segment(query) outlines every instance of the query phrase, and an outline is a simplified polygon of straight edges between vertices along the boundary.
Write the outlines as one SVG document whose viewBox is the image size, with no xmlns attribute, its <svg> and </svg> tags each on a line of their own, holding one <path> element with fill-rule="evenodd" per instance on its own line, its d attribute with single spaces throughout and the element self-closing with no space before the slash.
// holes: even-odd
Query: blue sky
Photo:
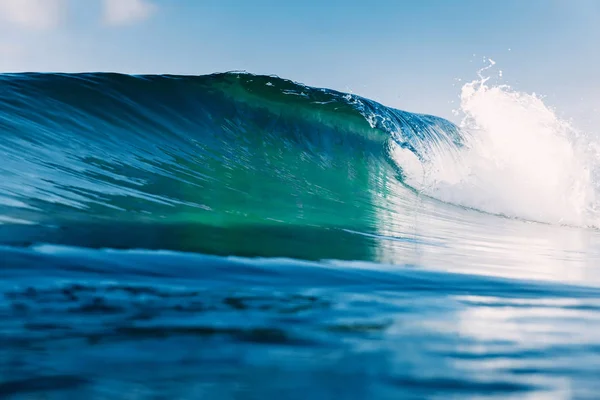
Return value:
<svg viewBox="0 0 600 400">
<path fill-rule="evenodd" d="M 600 54 L 600 0 L 506 0 L 502 1 L 466 0 L 360 0 L 4 0 L 0 0 L 0 71 L 111 71 L 129 73 L 203 74 L 220 71 L 237 70 L 278 75 L 308 84 L 355 92 L 399 108 L 451 117 L 451 111 L 459 93 L 456 79 L 471 80 L 482 65 L 484 55 L 494 59 L 507 82 L 522 90 L 544 94 L 563 113 L 584 119 L 600 109 L 600 78 L 598 74 Z"/>
</svg>

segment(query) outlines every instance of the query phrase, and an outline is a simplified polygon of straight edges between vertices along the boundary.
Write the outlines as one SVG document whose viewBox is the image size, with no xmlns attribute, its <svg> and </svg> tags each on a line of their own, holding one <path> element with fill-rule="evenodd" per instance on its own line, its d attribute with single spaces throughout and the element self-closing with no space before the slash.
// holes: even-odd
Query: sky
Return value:
<svg viewBox="0 0 600 400">
<path fill-rule="evenodd" d="M 600 0 L 509 0 L 497 1 L 475 0 L 277 0 L 0 0 L 0 72 L 21 72 L 25 71 L 58 72 L 103 71 L 129 73 L 161 73 L 195 75 L 235 70 L 274 75 L 311 85 L 351 92 L 409 111 L 429 113 L 451 118 L 463 82 L 475 79 L 485 57 L 492 58 L 503 72 L 503 80 L 517 89 L 541 94 L 565 116 L 574 118 L 584 125 L 587 119 L 596 119 L 600 108 Z"/>
</svg>

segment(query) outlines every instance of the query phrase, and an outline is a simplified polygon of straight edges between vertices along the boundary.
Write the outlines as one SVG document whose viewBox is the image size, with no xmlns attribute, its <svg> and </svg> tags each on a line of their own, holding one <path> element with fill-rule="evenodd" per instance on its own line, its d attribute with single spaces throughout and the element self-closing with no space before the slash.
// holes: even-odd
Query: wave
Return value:
<svg viewBox="0 0 600 400">
<path fill-rule="evenodd" d="M 226 73 L 196 77 L 172 76 L 131 76 L 112 74 L 27 74 L 5 75 L 0 78 L 0 129 L 3 139 L 0 149 L 3 159 L 0 203 L 5 219 L 42 223 L 97 218 L 127 221 L 145 219 L 188 218 L 228 219 L 227 213 L 245 212 L 250 204 L 265 195 L 286 195 L 320 191 L 324 200 L 342 195 L 335 187 L 350 174 L 364 173 L 367 158 L 377 159 L 383 165 L 386 145 L 391 141 L 410 150 L 422 160 L 428 158 L 430 147 L 460 146 L 460 134 L 454 125 L 444 119 L 394 110 L 360 97 L 323 89 L 312 88 L 275 77 L 236 73 Z M 317 175 L 330 168 L 325 180 Z"/>
<path fill-rule="evenodd" d="M 594 225 L 589 216 L 595 203 L 592 168 L 582 157 L 568 127 L 538 100 L 501 87 L 488 88 L 482 80 L 463 87 L 462 107 L 466 117 L 460 127 L 440 117 L 396 110 L 359 96 L 304 85 L 273 76 L 232 72 L 200 76 L 139 76 L 99 73 L 71 74 L 0 74 L 0 155 L 4 161 L 0 166 L 0 224 L 11 225 L 10 233 L 0 235 L 2 242 L 15 237 L 14 225 L 27 224 L 52 229 L 70 226 L 143 226 L 155 232 L 153 240 L 135 228 L 116 239 L 104 234 L 89 235 L 86 244 L 148 247 L 152 240 L 166 241 L 173 232 L 168 226 L 196 224 L 214 231 L 238 229 L 246 235 L 248 226 L 269 230 L 275 226 L 301 227 L 309 237 L 314 229 L 334 229 L 377 234 L 378 216 L 394 198 L 424 195 L 487 212 L 545 222 Z M 234 239 L 219 246 L 222 235 L 204 250 L 226 254 Z M 64 234 L 52 234 L 63 244 L 80 244 L 81 228 L 66 241 Z M 157 248 L 198 249 L 179 235 L 176 243 Z"/>
<path fill-rule="evenodd" d="M 358 96 L 306 86 L 275 77 L 235 72 L 196 77 L 101 74 L 32 74 L 0 75 L 0 315 L 0 397 L 34 394 L 83 398 L 96 394 L 135 392 L 142 398 L 197 396 L 221 398 L 259 392 L 269 398 L 303 385 L 322 397 L 399 398 L 443 392 L 458 396 L 521 394 L 588 397 L 597 390 L 598 338 L 600 276 L 593 267 L 600 258 L 597 232 L 522 221 L 513 218 L 586 225 L 594 221 L 595 162 L 594 138 L 574 131 L 538 98 L 480 78 L 464 86 L 458 125 L 437 117 L 395 110 Z"/>
</svg>

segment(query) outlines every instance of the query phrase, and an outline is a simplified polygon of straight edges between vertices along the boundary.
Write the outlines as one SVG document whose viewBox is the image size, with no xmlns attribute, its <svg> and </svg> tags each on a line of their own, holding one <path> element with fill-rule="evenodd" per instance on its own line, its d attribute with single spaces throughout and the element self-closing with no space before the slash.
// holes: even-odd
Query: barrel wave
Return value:
<svg viewBox="0 0 600 400">
<path fill-rule="evenodd" d="M 600 388 L 597 377 L 600 366 L 600 241 L 597 206 L 598 149 L 592 137 L 575 132 L 536 97 L 487 84 L 485 78 L 465 85 L 460 97 L 464 120 L 459 125 L 442 118 L 394 109 L 356 95 L 312 87 L 274 76 L 232 72 L 200 76 L 98 74 L 0 74 L 0 398 L 20 399 L 109 398 L 169 399 L 342 398 L 346 399 L 451 398 L 595 398 Z"/>
<path fill-rule="evenodd" d="M 216 230 L 234 228 L 339 228 L 371 232 L 373 213 L 372 196 L 385 195 L 386 189 L 376 176 L 400 180 L 402 171 L 390 158 L 390 145 L 410 150 L 418 160 L 425 160 L 435 147 L 461 146 L 458 128 L 444 119 L 390 109 L 370 100 L 330 90 L 312 88 L 275 77 L 236 73 L 194 77 L 170 76 L 131 76 L 111 74 L 81 74 L 77 75 L 31 74 L 2 77 L 0 128 L 3 133 L 1 173 L 6 177 L 0 184 L 2 196 L 0 215 L 3 221 L 74 230 L 73 240 L 80 240 L 79 230 L 115 224 L 143 224 L 146 230 L 165 229 L 176 224 Z M 137 235 L 123 235 L 119 243 L 105 243 L 122 248 L 141 246 L 178 249 L 161 240 L 157 243 L 135 242 Z M 89 245 L 101 245 L 113 235 L 98 234 Z M 60 241 L 70 243 L 64 232 Z"/>
</svg>

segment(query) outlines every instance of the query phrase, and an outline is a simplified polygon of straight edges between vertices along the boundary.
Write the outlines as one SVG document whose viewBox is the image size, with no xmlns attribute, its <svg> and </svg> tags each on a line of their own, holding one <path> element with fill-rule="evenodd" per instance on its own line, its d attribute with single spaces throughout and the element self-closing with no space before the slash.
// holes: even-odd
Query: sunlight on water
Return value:
<svg viewBox="0 0 600 400">
<path fill-rule="evenodd" d="M 390 263 L 402 263 L 451 272 L 459 272 L 519 279 L 537 279 L 553 281 L 600 285 L 600 270 L 594 267 L 600 262 L 600 235 L 593 230 L 526 222 L 477 212 L 437 201 L 422 195 L 415 195 L 397 182 L 388 182 L 389 196 L 374 198 L 377 208 L 378 232 L 380 236 L 376 249 L 377 259 Z"/>
</svg>

